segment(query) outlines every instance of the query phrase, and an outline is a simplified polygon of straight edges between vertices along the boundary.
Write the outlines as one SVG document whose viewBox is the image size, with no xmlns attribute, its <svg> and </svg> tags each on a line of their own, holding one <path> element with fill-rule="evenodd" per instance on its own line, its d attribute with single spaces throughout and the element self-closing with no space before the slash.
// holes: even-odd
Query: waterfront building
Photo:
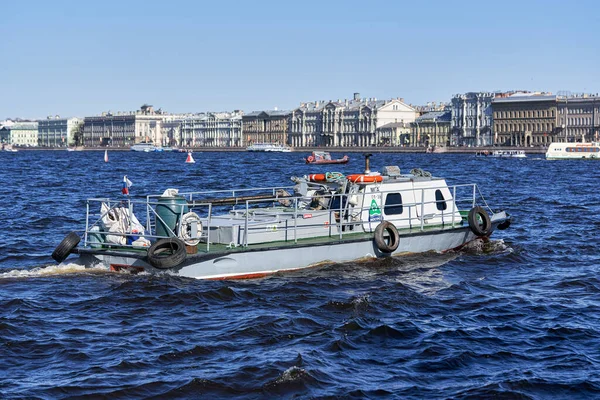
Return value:
<svg viewBox="0 0 600 400">
<path fill-rule="evenodd" d="M 454 95 L 451 101 L 451 130 L 450 145 L 455 146 L 487 146 L 493 144 L 492 123 L 492 110 L 491 103 L 493 98 L 496 97 L 497 93 L 485 92 L 470 92 L 463 94 L 458 94 Z"/>
<path fill-rule="evenodd" d="M 267 111 L 255 111 L 242 116 L 243 147 L 255 143 L 266 143 L 289 144 L 288 139 L 289 130 L 288 126 L 288 122 L 291 112 L 282 110 L 269 110 Z"/>
<path fill-rule="evenodd" d="M 404 122 L 390 122 L 378 128 L 377 127 L 377 131 L 381 145 L 386 146 L 402 146 L 402 147 L 410 145 L 411 129 L 411 124 Z"/>
<path fill-rule="evenodd" d="M 556 138 L 558 133 L 557 126 L 557 96 L 545 93 L 520 93 L 505 97 L 497 97 L 492 100 L 494 141 L 494 145 L 513 146 L 546 146 Z"/>
<path fill-rule="evenodd" d="M 557 126 L 557 133 L 553 139 L 558 142 L 579 142 L 583 141 L 587 142 L 596 141 L 600 141 L 600 98 L 598 95 L 582 94 L 577 95 L 563 95 L 557 96 L 557 111 L 558 115 Z"/>
<path fill-rule="evenodd" d="M 160 109 L 155 111 L 151 105 L 143 105 L 138 111 L 126 113 L 119 112 L 115 114 L 108 112 L 99 116 L 87 117 L 84 118 L 83 132 L 84 145 L 89 147 L 98 146 L 127 147 L 140 142 L 151 142 L 157 144 L 162 144 L 162 139 L 161 124 L 166 115 Z"/>
<path fill-rule="evenodd" d="M 412 132 L 410 142 L 410 146 L 421 146 L 428 147 L 432 146 L 439 147 L 445 147 L 450 145 L 450 137 L 452 113 L 450 107 L 444 111 L 436 111 L 430 112 L 418 117 L 411 125 L 412 127 Z"/>
<path fill-rule="evenodd" d="M 398 132 L 404 124 L 408 124 L 414 121 L 416 117 L 416 109 L 404 103 L 402 99 L 378 100 L 374 98 L 361 99 L 359 93 L 355 93 L 352 100 L 320 101 L 301 103 L 300 107 L 292 111 L 290 118 L 290 144 L 294 147 L 316 146 L 321 147 L 378 146 L 395 144 L 400 145 L 400 137 L 389 136 L 393 132 Z M 388 125 L 398 123 L 402 125 Z"/>
<path fill-rule="evenodd" d="M 243 145 L 242 130 L 242 112 L 238 110 L 231 112 L 215 112 L 203 113 L 185 117 L 177 121 L 180 125 L 180 132 L 181 142 L 183 146 L 220 147 L 240 147 Z"/>
<path fill-rule="evenodd" d="M 3 144 L 7 144 L 24 147 L 34 147 L 38 146 L 38 122 L 24 121 L 22 122 L 16 122 L 4 125 L 0 130 L 0 142 Z"/>
<path fill-rule="evenodd" d="M 42 147 L 66 147 L 70 145 L 75 145 L 74 133 L 83 122 L 80 118 L 61 118 L 57 116 L 54 117 L 48 117 L 47 119 L 38 121 L 38 145 Z"/>
</svg>

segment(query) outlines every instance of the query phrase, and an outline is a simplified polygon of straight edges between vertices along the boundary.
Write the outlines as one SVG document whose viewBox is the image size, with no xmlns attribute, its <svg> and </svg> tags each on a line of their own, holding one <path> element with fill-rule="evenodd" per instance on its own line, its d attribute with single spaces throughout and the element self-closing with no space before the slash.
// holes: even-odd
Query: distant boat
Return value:
<svg viewBox="0 0 600 400">
<path fill-rule="evenodd" d="M 195 163 L 195 161 L 193 157 L 191 152 L 188 152 L 187 158 L 185 162 L 188 163 Z"/>
<path fill-rule="evenodd" d="M 277 144 L 273 143 L 256 143 L 249 145 L 246 149 L 247 151 L 256 152 L 291 152 L 291 147 L 284 145 Z"/>
<path fill-rule="evenodd" d="M 105 151 L 104 158 L 104 162 L 108 162 L 108 154 L 106 149 Z"/>
<path fill-rule="evenodd" d="M 550 144 L 545 155 L 547 160 L 568 159 L 600 159 L 600 142 L 584 143 L 559 143 L 555 142 Z"/>
<path fill-rule="evenodd" d="M 349 157 L 346 155 L 339 159 L 332 159 L 329 152 L 317 151 L 313 151 L 311 155 L 304 159 L 306 164 L 345 164 L 349 161 Z"/>
<path fill-rule="evenodd" d="M 491 155 L 492 157 L 505 158 L 526 158 L 526 153 L 522 150 L 495 150 Z"/>
<path fill-rule="evenodd" d="M 132 151 L 143 152 L 152 152 L 157 151 L 157 148 L 153 143 L 149 142 L 141 142 L 130 146 L 130 150 Z"/>
<path fill-rule="evenodd" d="M 8 144 L 3 146 L 3 150 L 7 152 L 18 152 L 18 149 L 14 148 L 12 145 Z"/>
</svg>

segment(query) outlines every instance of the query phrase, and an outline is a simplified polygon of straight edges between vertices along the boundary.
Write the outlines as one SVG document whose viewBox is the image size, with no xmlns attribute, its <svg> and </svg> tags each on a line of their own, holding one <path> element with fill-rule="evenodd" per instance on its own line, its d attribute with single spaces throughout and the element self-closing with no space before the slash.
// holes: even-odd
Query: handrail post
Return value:
<svg viewBox="0 0 600 400">
<path fill-rule="evenodd" d="M 455 224 L 455 220 L 456 204 L 456 186 L 453 186 L 453 192 L 452 211 L 452 226 L 454 229 Z"/>
<path fill-rule="evenodd" d="M 151 233 L 150 210 L 151 207 L 150 202 L 150 196 L 146 196 L 146 211 L 147 215 L 146 224 L 146 231 L 149 233 Z"/>
<path fill-rule="evenodd" d="M 424 188 L 422 188 L 421 191 L 421 218 L 420 216 L 421 221 L 420 228 L 422 232 L 424 229 L 424 208 L 425 204 L 424 193 Z"/>
<path fill-rule="evenodd" d="M 247 247 L 248 245 L 248 226 L 249 206 L 249 202 L 250 201 L 246 200 L 246 211 L 245 216 L 244 235 L 244 247 Z"/>
<path fill-rule="evenodd" d="M 475 207 L 476 203 L 476 184 L 473 184 L 473 192 L 472 207 Z"/>
<path fill-rule="evenodd" d="M 339 215 L 339 239 L 341 240 L 343 236 L 343 226 L 342 203 L 342 199 L 343 201 L 342 195 L 338 195 L 340 196 Z"/>
<path fill-rule="evenodd" d="M 88 238 L 87 240 L 88 235 L 89 225 L 89 200 L 86 200 L 86 224 L 84 236 L 84 245 L 87 246 L 88 242 L 87 244 Z"/>
<path fill-rule="evenodd" d="M 294 198 L 294 243 L 297 243 L 297 228 L 298 208 L 298 197 Z"/>
<path fill-rule="evenodd" d="M 209 208 L 208 212 L 208 216 L 207 223 L 208 221 L 207 228 L 207 239 L 206 237 L 207 245 L 207 252 L 209 251 L 210 247 L 210 232 L 212 213 L 212 203 L 207 204 Z"/>
</svg>

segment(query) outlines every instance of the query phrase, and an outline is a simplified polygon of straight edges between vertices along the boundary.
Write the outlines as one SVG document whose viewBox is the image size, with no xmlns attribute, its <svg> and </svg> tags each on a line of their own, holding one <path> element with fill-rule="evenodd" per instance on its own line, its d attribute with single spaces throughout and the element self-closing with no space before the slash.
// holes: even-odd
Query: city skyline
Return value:
<svg viewBox="0 0 600 400">
<path fill-rule="evenodd" d="M 0 83 L 0 119 L 19 118 L 40 119 L 50 115 L 85 117 L 107 111 L 131 111 L 146 103 L 173 113 L 231 110 L 293 109 L 305 101 L 348 99 L 356 92 L 381 99 L 401 97 L 413 105 L 423 105 L 431 101 L 448 102 L 455 93 L 510 90 L 600 92 L 595 76 L 599 59 L 600 6 L 591 1 L 575 1 L 567 7 L 558 2 L 504 2 L 500 10 L 497 4 L 431 2 L 426 5 L 389 2 L 310 2 L 284 4 L 278 2 L 230 3 L 227 7 L 210 3 L 185 1 L 172 2 L 167 10 L 159 1 L 88 4 L 66 1 L 47 3 L 34 1 L 27 4 L 3 4 L 5 15 L 0 26 L 0 47 L 4 60 Z"/>
</svg>

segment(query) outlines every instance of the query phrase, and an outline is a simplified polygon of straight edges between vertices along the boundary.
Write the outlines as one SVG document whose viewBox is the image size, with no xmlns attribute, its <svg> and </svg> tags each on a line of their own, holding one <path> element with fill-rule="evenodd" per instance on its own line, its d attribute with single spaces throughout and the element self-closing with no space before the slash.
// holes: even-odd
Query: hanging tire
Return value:
<svg viewBox="0 0 600 400">
<path fill-rule="evenodd" d="M 376 228 L 374 232 L 374 240 L 377 247 L 380 251 L 387 253 L 391 253 L 397 249 L 399 244 L 399 234 L 395 225 L 387 221 L 382 221 Z"/>
<path fill-rule="evenodd" d="M 53 259 L 59 263 L 63 262 L 69 255 L 73 249 L 77 246 L 81 239 L 75 232 L 70 232 L 59 244 L 55 249 L 51 255 Z"/>
<path fill-rule="evenodd" d="M 186 257 L 186 251 L 184 242 L 176 238 L 164 238 L 158 240 L 149 247 L 147 254 L 147 260 L 150 265 L 158 269 L 169 269 L 175 267 L 183 262 Z"/>
<path fill-rule="evenodd" d="M 472 208 L 469 212 L 468 217 L 468 223 L 471 230 L 475 235 L 480 236 L 488 236 L 492 230 L 492 226 L 490 218 L 488 214 L 483 207 L 477 206 Z"/>
</svg>

